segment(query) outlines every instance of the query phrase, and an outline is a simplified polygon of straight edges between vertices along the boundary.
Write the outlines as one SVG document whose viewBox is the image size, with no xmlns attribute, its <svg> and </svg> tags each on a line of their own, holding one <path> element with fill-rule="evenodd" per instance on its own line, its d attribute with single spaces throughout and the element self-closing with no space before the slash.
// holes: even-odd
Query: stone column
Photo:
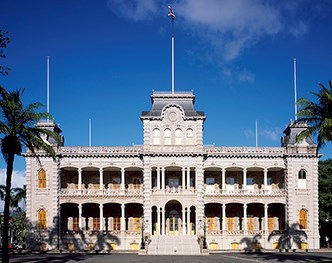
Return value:
<svg viewBox="0 0 332 263">
<path fill-rule="evenodd" d="M 78 215 L 79 219 L 78 217 L 79 223 L 79 230 L 82 230 L 82 204 L 78 204 Z"/>
<path fill-rule="evenodd" d="M 188 167 L 187 170 L 187 189 L 190 190 L 190 167 Z"/>
<path fill-rule="evenodd" d="M 121 190 L 125 190 L 125 169 L 123 168 L 121 168 Z"/>
<path fill-rule="evenodd" d="M 268 233 L 268 204 L 265 204 L 264 207 L 264 232 L 267 233 Z"/>
<path fill-rule="evenodd" d="M 80 190 L 81 192 L 82 188 L 82 172 L 81 168 L 78 168 L 78 190 Z"/>
<path fill-rule="evenodd" d="M 99 169 L 100 183 L 100 190 L 103 190 L 104 189 L 103 180 L 103 168 L 101 168 Z"/>
<path fill-rule="evenodd" d="M 161 226 L 162 231 L 162 235 L 165 235 L 166 234 L 165 227 L 166 229 L 165 216 L 165 211 L 163 207 L 162 209 L 162 228 Z"/>
<path fill-rule="evenodd" d="M 224 168 L 222 168 L 222 192 L 224 193 L 226 189 L 226 181 L 225 183 L 226 179 L 225 181 L 226 169 Z"/>
<path fill-rule="evenodd" d="M 246 182 L 247 178 L 247 170 L 245 167 L 243 170 L 243 189 L 246 190 L 247 180 Z"/>
<path fill-rule="evenodd" d="M 185 212 L 185 207 L 183 207 L 182 212 L 182 234 L 185 235 L 186 233 L 186 227 Z"/>
<path fill-rule="evenodd" d="M 165 187 L 165 168 L 163 167 L 161 168 L 162 176 L 162 188 L 164 191 Z"/>
<path fill-rule="evenodd" d="M 157 207 L 157 232 L 156 230 L 157 235 L 160 235 L 161 234 L 160 230 L 161 232 L 161 224 L 160 220 L 161 222 L 160 217 L 160 209 L 161 208 Z"/>
<path fill-rule="evenodd" d="M 160 167 L 157 167 L 157 188 L 159 191 L 160 187 Z"/>
<path fill-rule="evenodd" d="M 244 204 L 243 207 L 244 220 L 241 222 L 243 223 L 242 230 L 244 230 L 245 234 L 247 230 L 247 204 Z"/>
<path fill-rule="evenodd" d="M 122 204 L 121 207 L 121 228 L 120 226 L 121 231 L 125 231 L 126 230 L 125 221 L 125 204 Z"/>
<path fill-rule="evenodd" d="M 222 230 L 224 234 L 226 230 L 226 219 L 227 221 L 226 212 L 226 204 L 222 204 Z"/>
<path fill-rule="evenodd" d="M 100 215 L 100 226 L 99 230 L 102 231 L 104 230 L 103 217 L 103 204 L 101 204 L 99 205 Z"/>
<path fill-rule="evenodd" d="M 186 220 L 187 224 L 187 235 L 191 235 L 190 220 L 190 207 L 188 207 L 187 210 L 187 222 Z"/>
<path fill-rule="evenodd" d="M 184 191 L 185 187 L 185 169 L 187 168 L 183 167 L 182 170 L 182 188 Z"/>
<path fill-rule="evenodd" d="M 267 175 L 268 171 L 267 168 L 264 168 L 264 190 L 267 190 Z"/>
</svg>

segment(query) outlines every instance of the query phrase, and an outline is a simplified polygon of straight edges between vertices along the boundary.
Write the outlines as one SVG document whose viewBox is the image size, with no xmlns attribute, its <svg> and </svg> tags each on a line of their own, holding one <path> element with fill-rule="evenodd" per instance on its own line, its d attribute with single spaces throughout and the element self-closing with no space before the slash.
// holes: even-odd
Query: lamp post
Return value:
<svg viewBox="0 0 332 263">
<path fill-rule="evenodd" d="M 141 239 L 141 249 L 145 249 L 145 245 L 144 234 L 145 227 L 144 222 L 144 216 L 142 216 L 141 223 L 142 234 Z"/>
<path fill-rule="evenodd" d="M 201 218 L 200 220 L 200 224 L 203 229 L 203 249 L 207 249 L 206 236 L 206 219 L 204 215 L 203 217 L 203 221 Z"/>
</svg>

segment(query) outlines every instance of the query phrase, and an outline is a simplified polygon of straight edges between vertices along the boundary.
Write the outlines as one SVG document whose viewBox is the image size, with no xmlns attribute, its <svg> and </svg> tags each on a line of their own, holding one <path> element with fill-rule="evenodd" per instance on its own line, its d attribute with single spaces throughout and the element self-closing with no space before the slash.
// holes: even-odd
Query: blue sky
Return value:
<svg viewBox="0 0 332 263">
<path fill-rule="evenodd" d="M 267 1 L 259 0 L 184 0 L 180 1 L 124 0 L 60 0 L 56 1 L 34 0 L 26 1 L 6 0 L 1 3 L 0 16 L 0 27 L 10 32 L 11 43 L 5 51 L 8 58 L 0 62 L 13 69 L 8 76 L 0 78 L 0 84 L 9 89 L 26 88 L 24 99 L 26 103 L 38 101 L 46 105 L 46 57 L 51 56 L 51 113 L 63 131 L 66 146 L 88 145 L 88 119 L 92 118 L 92 145 L 123 145 L 142 144 L 143 138 L 140 115 L 143 110 L 149 110 L 152 90 L 171 91 L 171 20 L 167 15 L 167 6 L 171 4 L 176 15 L 175 26 L 175 91 L 194 91 L 196 98 L 196 109 L 205 112 L 204 143 L 222 146 L 255 146 L 255 121 L 258 120 L 258 146 L 278 146 L 285 127 L 294 117 L 293 58 L 297 58 L 297 96 L 313 99 L 311 93 L 319 90 L 318 83 L 328 84 L 332 77 L 331 27 L 332 3 L 328 0 Z M 16 182 L 24 175 L 25 163 L 20 157 L 16 163 Z M 330 144 L 322 150 L 325 159 L 332 156 L 332 148 Z M 6 168 L 1 159 L 0 168 Z"/>
</svg>

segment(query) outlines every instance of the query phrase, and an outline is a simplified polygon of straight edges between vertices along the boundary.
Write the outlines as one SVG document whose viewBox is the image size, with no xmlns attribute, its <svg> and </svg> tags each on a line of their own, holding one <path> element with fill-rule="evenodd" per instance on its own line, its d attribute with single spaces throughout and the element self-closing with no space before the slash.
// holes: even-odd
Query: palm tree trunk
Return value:
<svg viewBox="0 0 332 263">
<path fill-rule="evenodd" d="M 11 196 L 10 195 L 11 187 L 11 183 L 13 168 L 14 158 L 14 154 L 10 153 L 8 155 L 7 166 L 6 191 L 4 209 L 4 218 L 3 239 L 3 246 L 2 263 L 9 263 L 9 255 L 8 242 L 9 222 L 9 212 L 10 200 Z"/>
</svg>

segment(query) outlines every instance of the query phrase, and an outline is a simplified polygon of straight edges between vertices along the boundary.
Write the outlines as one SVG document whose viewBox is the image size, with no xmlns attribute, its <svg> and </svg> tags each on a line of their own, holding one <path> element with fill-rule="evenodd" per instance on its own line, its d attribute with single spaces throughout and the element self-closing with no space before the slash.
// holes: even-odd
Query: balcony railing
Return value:
<svg viewBox="0 0 332 263">
<path fill-rule="evenodd" d="M 209 196 L 228 195 L 265 195 L 282 196 L 286 194 L 286 190 L 283 188 L 279 188 L 278 184 L 267 185 L 260 188 L 256 185 L 251 185 L 241 186 L 237 184 L 231 185 L 227 184 L 225 185 L 225 189 L 221 189 L 218 184 L 213 184 L 215 185 L 205 185 L 204 187 L 205 191 L 205 195 Z"/>
<path fill-rule="evenodd" d="M 196 192 L 195 188 L 194 187 L 190 187 L 190 189 L 182 189 L 182 186 L 174 187 L 172 187 L 166 186 L 165 189 L 157 189 L 157 187 L 154 187 L 152 190 L 153 193 L 160 194 L 192 194 Z"/>
<path fill-rule="evenodd" d="M 119 184 L 108 184 L 108 188 L 103 187 L 101 190 L 99 184 L 88 184 L 88 185 L 87 189 L 84 184 L 82 185 L 81 189 L 79 189 L 77 184 L 73 184 L 68 184 L 68 188 L 61 188 L 60 191 L 60 195 L 67 196 L 72 196 L 91 195 L 98 196 L 121 195 L 134 196 L 143 195 L 143 185 L 141 184 L 128 184 L 127 188 L 123 189 L 121 189 L 121 185 Z"/>
</svg>

